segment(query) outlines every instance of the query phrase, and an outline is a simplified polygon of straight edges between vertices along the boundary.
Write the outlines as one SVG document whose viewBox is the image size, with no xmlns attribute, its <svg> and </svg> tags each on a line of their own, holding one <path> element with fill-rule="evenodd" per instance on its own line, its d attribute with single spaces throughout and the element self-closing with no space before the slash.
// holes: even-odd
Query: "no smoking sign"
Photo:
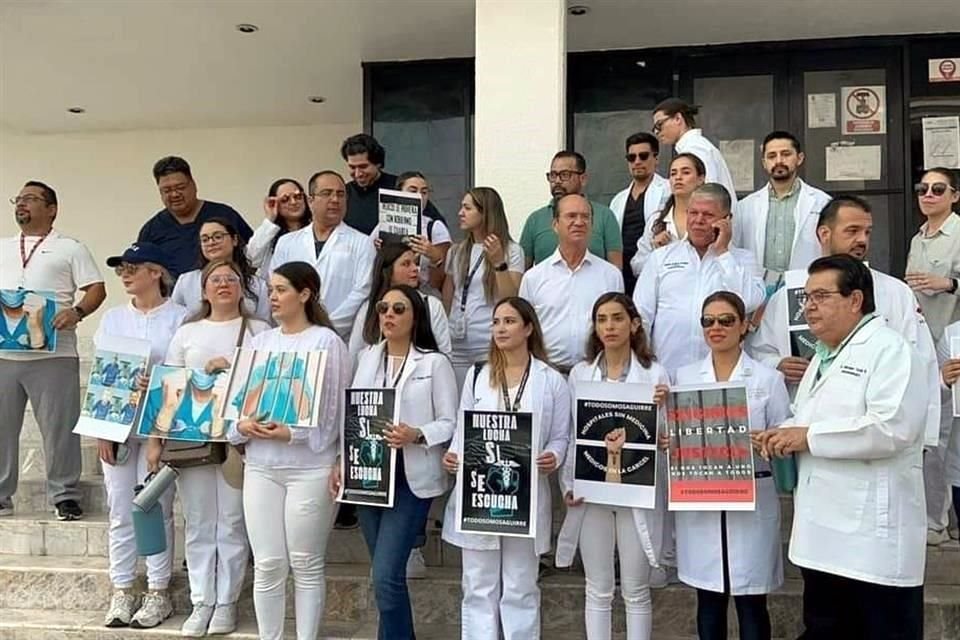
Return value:
<svg viewBox="0 0 960 640">
<path fill-rule="evenodd" d="M 880 85 L 872 86 L 843 87 L 841 91 L 842 115 L 842 133 L 849 135 L 872 134 L 886 134 L 886 97 L 885 86 Z"/>
</svg>

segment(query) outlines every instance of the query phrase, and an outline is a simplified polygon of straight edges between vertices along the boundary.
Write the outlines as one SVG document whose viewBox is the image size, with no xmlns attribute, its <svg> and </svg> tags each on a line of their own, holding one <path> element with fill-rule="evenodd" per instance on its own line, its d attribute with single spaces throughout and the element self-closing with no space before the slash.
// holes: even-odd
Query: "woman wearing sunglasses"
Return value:
<svg viewBox="0 0 960 640">
<path fill-rule="evenodd" d="M 615 589 L 615 557 L 620 559 L 620 587 L 626 611 L 626 640 L 650 640 L 652 631 L 652 604 L 650 592 L 650 570 L 659 565 L 664 508 L 662 500 L 657 509 L 635 509 L 588 503 L 574 494 L 575 452 L 575 437 L 572 433 L 560 483 L 567 509 L 567 515 L 557 543 L 556 564 L 562 567 L 572 564 L 574 553 L 579 547 L 586 579 L 584 616 L 588 640 L 609 640 L 612 636 L 612 606 Z M 603 382 L 614 384 L 622 382 L 656 386 L 654 401 L 662 405 L 668 392 L 669 376 L 662 366 L 655 362 L 638 311 L 630 298 L 623 293 L 609 292 L 600 296 L 594 304 L 592 315 L 593 331 L 587 343 L 587 359 L 574 366 L 569 377 L 572 398 L 576 398 L 576 383 L 583 381 Z"/>
<path fill-rule="evenodd" d="M 506 297 L 493 307 L 492 337 L 489 342 L 487 362 L 474 364 L 468 372 L 461 397 L 458 419 L 462 421 L 465 410 L 531 412 L 539 422 L 540 441 L 534 444 L 540 452 L 535 460 L 539 471 L 535 539 L 458 532 L 456 524 L 456 496 L 460 488 L 455 488 L 446 506 L 443 525 L 443 540 L 462 549 L 462 581 L 461 634 L 462 640 L 498 640 L 501 630 L 504 640 L 536 640 L 540 638 L 540 591 L 537 583 L 539 555 L 549 551 L 552 534 L 552 504 L 549 477 L 563 462 L 569 444 L 571 415 L 569 389 L 563 376 L 548 364 L 539 321 L 531 304 L 520 297 Z M 463 427 L 460 423 L 443 461 L 444 468 L 451 474 L 457 473 L 463 448 L 462 437 Z"/>
<path fill-rule="evenodd" d="M 378 344 L 382 340 L 381 319 L 376 310 L 377 303 L 390 288 L 401 284 L 417 290 L 421 281 L 417 255 L 414 250 L 405 244 L 397 243 L 387 243 L 380 248 L 372 271 L 370 296 L 358 311 L 349 339 L 349 352 L 355 360 L 364 348 Z M 451 350 L 450 338 L 447 318 L 442 303 L 438 298 L 420 293 L 427 308 L 429 323 L 439 351 L 448 355 Z"/>
<path fill-rule="evenodd" d="M 108 533 L 110 576 L 114 591 L 104 623 L 108 627 L 152 628 L 172 615 L 171 601 L 167 592 L 172 572 L 172 550 L 145 558 L 148 590 L 140 599 L 133 594 L 138 561 L 132 519 L 133 488 L 148 475 L 148 444 L 132 435 L 124 444 L 98 439 L 99 456 L 102 462 L 109 520 Z M 160 247 L 151 243 L 141 242 L 133 245 L 121 255 L 108 258 L 107 265 L 114 268 L 130 301 L 105 311 L 93 340 L 98 349 L 108 349 L 106 342 L 109 338 L 128 338 L 150 342 L 149 366 L 161 362 L 171 340 L 187 313 L 187 309 L 169 300 L 173 280 L 165 266 L 168 258 Z M 169 490 L 161 500 L 168 540 L 173 536 L 173 490 Z M 138 374 L 131 394 L 147 391 L 147 376 Z"/>
<path fill-rule="evenodd" d="M 180 275 L 178 279 L 172 295 L 172 300 L 186 307 L 191 317 L 203 311 L 203 287 L 201 281 L 203 269 L 213 260 L 227 260 L 237 265 L 243 275 L 241 283 L 244 297 L 245 314 L 264 321 L 270 321 L 270 307 L 266 283 L 254 275 L 254 270 L 247 258 L 243 241 L 234 226 L 225 220 L 218 218 L 214 218 L 204 222 L 200 227 L 198 236 L 201 252 L 199 268 Z"/>
<path fill-rule="evenodd" d="M 406 576 L 407 560 L 424 527 L 433 498 L 442 495 L 449 486 L 441 463 L 445 447 L 452 437 L 456 423 L 458 397 L 455 376 L 448 358 L 437 350 L 425 299 L 415 288 L 405 284 L 397 284 L 387 288 L 374 306 L 382 340 L 362 352 L 352 384 L 353 388 L 394 388 L 396 393 L 397 421 L 385 433 L 386 444 L 397 451 L 394 507 L 358 506 L 357 511 L 361 529 L 371 557 L 374 590 L 379 616 L 378 639 L 412 640 L 415 636 Z M 338 465 L 331 478 L 331 492 L 335 497 L 341 488 Z"/>
<path fill-rule="evenodd" d="M 770 640 L 771 628 L 765 595 L 782 586 L 783 576 L 779 502 L 769 464 L 755 456 L 756 510 L 751 512 L 675 512 L 678 575 L 681 581 L 697 589 L 697 626 L 700 640 L 723 640 L 727 638 L 727 610 L 729 596 L 733 596 L 742 640 Z M 749 326 L 744 304 L 740 297 L 728 291 L 720 291 L 707 296 L 702 307 L 701 324 L 710 353 L 703 361 L 679 368 L 675 376 L 676 384 L 739 382 L 746 386 L 752 431 L 776 428 L 790 416 L 789 398 L 782 374 L 750 358 L 741 347 Z"/>
<path fill-rule="evenodd" d="M 285 234 L 308 226 L 312 221 L 312 214 L 307 203 L 306 192 L 297 180 L 290 178 L 281 178 L 272 183 L 264 200 L 263 207 L 265 218 L 259 227 L 255 230 L 246 247 L 246 253 L 252 267 L 258 270 L 258 275 L 266 281 L 269 277 L 268 270 L 277 241 Z"/>
</svg>

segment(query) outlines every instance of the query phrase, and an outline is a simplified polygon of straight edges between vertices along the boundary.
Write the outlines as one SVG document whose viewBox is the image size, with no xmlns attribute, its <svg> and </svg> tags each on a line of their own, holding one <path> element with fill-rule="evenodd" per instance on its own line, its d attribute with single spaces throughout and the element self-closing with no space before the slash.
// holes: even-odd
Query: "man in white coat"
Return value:
<svg viewBox="0 0 960 640">
<path fill-rule="evenodd" d="M 871 271 L 855 256 L 836 255 L 820 258 L 810 265 L 805 291 L 806 318 L 817 341 L 816 353 L 799 386 L 792 425 L 760 433 L 754 440 L 765 457 L 797 454 L 798 474 L 789 559 L 801 569 L 804 580 L 803 613 L 805 631 L 801 639 L 818 640 L 826 638 L 918 639 L 922 637 L 926 515 L 923 503 L 922 458 L 927 375 L 914 349 L 876 315 Z"/>
<path fill-rule="evenodd" d="M 653 132 L 659 139 L 662 144 L 673 144 L 675 153 L 693 153 L 704 163 L 706 169 L 705 182 L 720 183 L 728 190 L 731 200 L 731 211 L 737 208 L 737 200 L 735 184 L 726 162 L 719 150 L 703 134 L 702 130 L 696 127 L 695 117 L 699 109 L 677 98 L 670 98 L 663 101 L 656 106 L 653 113 Z"/>
<path fill-rule="evenodd" d="M 610 203 L 610 207 L 620 226 L 623 245 L 623 273 L 626 293 L 631 296 L 637 280 L 630 263 L 638 249 L 638 244 L 643 235 L 649 221 L 653 221 L 670 195 L 670 182 L 656 172 L 659 154 L 659 143 L 656 137 L 646 132 L 638 132 L 629 136 L 625 143 L 625 160 L 632 179 L 625 189 L 614 196 Z"/>
<path fill-rule="evenodd" d="M 336 171 L 324 170 L 313 175 L 308 184 L 309 204 L 313 217 L 312 225 L 283 236 L 277 242 L 271 264 L 270 271 L 288 262 L 303 261 L 314 266 L 320 278 L 322 302 L 337 332 L 344 340 L 348 340 L 350 331 L 359 308 L 367 298 L 371 284 L 371 273 L 375 255 L 372 238 L 344 224 L 347 204 L 345 182 Z"/>
<path fill-rule="evenodd" d="M 822 254 L 816 231 L 820 211 L 830 201 L 830 196 L 799 179 L 798 171 L 805 161 L 799 140 L 791 133 L 784 131 L 773 131 L 765 137 L 761 149 L 763 166 L 770 179 L 767 185 L 743 199 L 738 206 L 734 230 L 734 245 L 752 252 L 765 271 L 768 290 L 776 286 L 782 273 L 791 269 L 804 269 Z"/>
</svg>

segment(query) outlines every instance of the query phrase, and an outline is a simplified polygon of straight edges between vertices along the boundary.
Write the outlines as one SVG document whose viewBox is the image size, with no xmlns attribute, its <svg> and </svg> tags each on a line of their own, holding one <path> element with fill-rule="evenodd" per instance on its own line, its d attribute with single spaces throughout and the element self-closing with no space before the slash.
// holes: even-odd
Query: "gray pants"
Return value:
<svg viewBox="0 0 960 640">
<path fill-rule="evenodd" d="M 81 455 L 80 438 L 72 433 L 80 414 L 79 360 L 75 357 L 57 357 L 30 361 L 0 360 L 0 500 L 13 497 L 17 489 L 19 469 L 19 437 L 22 429 L 26 403 L 29 399 L 42 436 L 46 469 L 48 498 L 55 504 L 68 499 L 79 500 L 80 494 L 78 485 L 81 472 Z"/>
</svg>

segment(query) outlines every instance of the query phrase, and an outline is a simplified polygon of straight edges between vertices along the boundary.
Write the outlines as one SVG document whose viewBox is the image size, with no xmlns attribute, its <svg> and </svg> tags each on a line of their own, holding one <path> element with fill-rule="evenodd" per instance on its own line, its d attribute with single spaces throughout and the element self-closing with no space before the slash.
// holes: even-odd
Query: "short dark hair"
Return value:
<svg viewBox="0 0 960 640">
<path fill-rule="evenodd" d="M 157 161 L 153 167 L 153 174 L 155 181 L 159 182 L 159 178 L 176 173 L 182 173 L 192 180 L 193 178 L 190 166 L 186 160 L 181 157 L 175 156 L 166 156 Z"/>
<path fill-rule="evenodd" d="M 315 181 L 320 177 L 328 175 L 336 176 L 345 186 L 346 182 L 341 174 L 333 170 L 322 170 L 317 172 L 316 172 L 309 178 L 307 186 L 309 191 L 309 195 L 312 195 Z"/>
<path fill-rule="evenodd" d="M 580 172 L 586 172 L 587 166 L 585 158 L 583 155 L 575 151 L 569 150 L 561 150 L 554 155 L 553 160 L 565 158 L 572 158 L 575 160 L 576 170 Z"/>
<path fill-rule="evenodd" d="M 58 203 L 57 195 L 54 189 L 42 181 L 30 180 L 24 184 L 24 188 L 31 187 L 39 188 L 42 192 L 45 200 L 48 205 L 57 205 Z"/>
<path fill-rule="evenodd" d="M 366 153 L 369 161 L 382 168 L 385 163 L 385 150 L 375 138 L 369 134 L 361 133 L 349 137 L 345 139 L 341 146 L 340 153 L 345 162 L 350 155 L 355 155 Z"/>
<path fill-rule="evenodd" d="M 830 200 L 823 208 L 820 213 L 817 224 L 817 228 L 824 226 L 832 227 L 836 221 L 838 214 L 840 208 L 845 206 L 858 208 L 867 213 L 873 213 L 870 204 L 862 198 L 852 195 L 837 195 Z"/>
<path fill-rule="evenodd" d="M 658 139 L 650 133 L 646 132 L 640 132 L 630 135 L 625 142 L 625 151 L 629 151 L 630 146 L 641 144 L 648 144 L 653 152 L 654 155 L 658 155 L 660 149 Z"/>
<path fill-rule="evenodd" d="M 848 297 L 856 290 L 860 290 L 863 295 L 863 303 L 860 311 L 865 315 L 876 311 L 873 280 L 870 269 L 860 260 L 847 254 L 837 254 L 816 259 L 808 268 L 808 274 L 811 275 L 826 271 L 837 271 L 837 286 L 840 293 L 843 297 Z"/>
<path fill-rule="evenodd" d="M 732 291 L 722 290 L 713 293 L 706 297 L 701 307 L 701 315 L 709 305 L 715 302 L 722 302 L 728 304 L 734 309 L 739 321 L 743 322 L 747 317 L 745 304 L 740 296 Z"/>
<path fill-rule="evenodd" d="M 681 114 L 687 126 L 692 128 L 696 126 L 696 121 L 695 117 L 699 112 L 699 108 L 691 105 L 680 99 L 675 97 L 671 97 L 662 101 L 653 109 L 653 113 L 662 112 L 670 118 L 677 114 Z"/>
<path fill-rule="evenodd" d="M 764 137 L 761 147 L 761 153 L 765 152 L 765 148 L 768 143 L 773 140 L 789 140 L 797 153 L 801 153 L 802 149 L 801 144 L 798 138 L 790 132 L 782 130 L 777 130 L 771 132 Z"/>
<path fill-rule="evenodd" d="M 397 177 L 396 182 L 396 189 L 402 189 L 404 183 L 409 180 L 413 178 L 418 178 L 427 182 L 427 178 L 422 172 L 418 171 L 407 171 L 402 173 Z"/>
</svg>

